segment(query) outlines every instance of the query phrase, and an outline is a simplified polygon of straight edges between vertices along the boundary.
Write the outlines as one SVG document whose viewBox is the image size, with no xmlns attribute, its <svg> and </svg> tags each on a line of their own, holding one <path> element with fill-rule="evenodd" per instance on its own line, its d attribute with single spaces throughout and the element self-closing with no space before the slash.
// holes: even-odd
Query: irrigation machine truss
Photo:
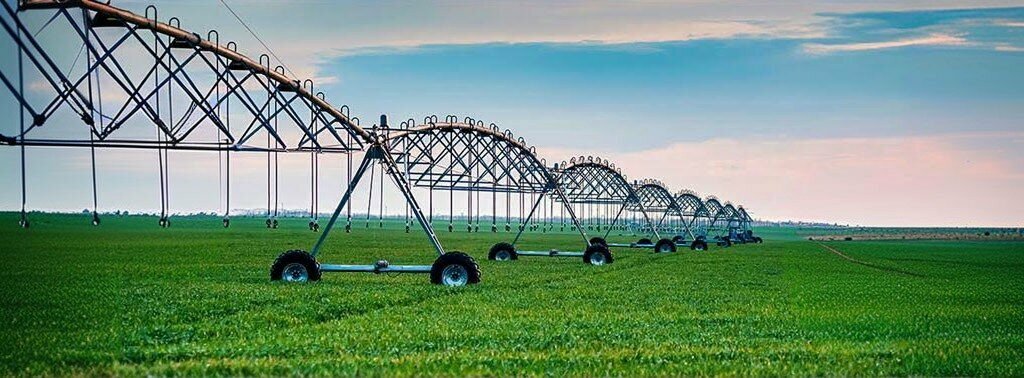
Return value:
<svg viewBox="0 0 1024 378">
<path fill-rule="evenodd" d="M 514 260 L 521 256 L 581 257 L 586 264 L 601 265 L 613 262 L 608 246 L 674 251 L 679 240 L 699 241 L 707 232 L 728 230 L 737 241 L 761 241 L 751 233 L 752 220 L 742 207 L 723 206 L 712 198 L 703 202 L 693 194 L 674 198 L 661 183 L 651 180 L 632 185 L 606 160 L 580 157 L 549 168 L 533 148 L 507 130 L 469 118 L 429 116 L 419 125 L 411 119 L 392 129 L 384 115 L 370 130 L 360 126 L 358 118 L 349 116 L 348 106 L 332 107 L 311 80 L 299 81 L 285 65 L 273 65 L 272 52 L 252 59 L 238 52 L 236 42 L 222 43 L 216 29 L 202 35 L 182 28 L 177 17 L 160 21 L 156 7 L 148 6 L 143 16 L 96 0 L 20 0 L 16 8 L 4 0 L 0 6 L 0 37 L 17 50 L 0 69 L 0 79 L 19 115 L 17 132 L 0 135 L 0 143 L 21 149 L 21 227 L 28 228 L 25 150 L 29 147 L 76 147 L 89 149 L 92 172 L 92 225 L 100 226 L 96 160 L 97 151 L 107 149 L 154 150 L 160 179 L 160 227 L 171 227 L 171 163 L 180 151 L 205 151 L 218 154 L 218 201 L 224 227 L 230 227 L 231 156 L 240 153 L 256 154 L 266 161 L 266 190 L 266 227 L 278 228 L 279 154 L 303 154 L 309 156 L 309 230 L 320 233 L 310 251 L 285 251 L 271 264 L 271 280 L 316 282 L 324 272 L 429 273 L 432 283 L 455 287 L 480 281 L 480 270 L 474 259 L 465 253 L 445 250 L 434 231 L 434 193 L 448 194 L 451 207 L 457 191 L 467 200 L 466 231 L 479 232 L 482 208 L 490 195 L 491 232 L 499 232 L 499 196 L 504 196 L 506 233 L 513 231 L 511 202 L 516 195 L 520 210 L 515 238 L 490 248 L 489 260 Z M 336 229 L 345 208 L 345 232 L 352 230 L 352 193 L 369 172 L 371 190 L 374 175 L 388 176 L 406 201 L 406 231 L 418 223 L 437 256 L 432 265 L 394 265 L 384 259 L 364 266 L 320 263 L 326 238 Z M 320 159 L 327 154 L 348 155 L 347 185 L 327 224 L 320 230 L 319 209 Z M 515 248 L 526 230 L 550 230 L 556 204 L 562 213 L 561 232 L 568 226 L 581 237 L 582 251 L 526 251 Z M 645 238 L 633 243 L 606 243 L 612 230 L 648 233 L 658 242 Z M 660 227 L 666 218 L 675 219 L 683 232 L 674 240 L 661 238 Z M 428 213 L 414 194 L 416 189 L 427 192 Z M 454 231 L 454 207 L 449 212 L 448 231 Z M 587 230 L 595 229 L 604 236 L 588 239 Z M 353 153 L 362 153 L 362 160 L 353 169 Z M 542 226 L 536 221 L 539 208 L 546 213 Z M 631 222 L 620 217 L 625 211 L 634 216 Z M 76 126 L 69 129 L 52 128 L 53 124 Z M 524 213 L 527 196 L 532 206 Z M 77 55 L 66 47 L 80 47 Z M 649 214 L 661 214 L 656 221 Z"/>
</svg>

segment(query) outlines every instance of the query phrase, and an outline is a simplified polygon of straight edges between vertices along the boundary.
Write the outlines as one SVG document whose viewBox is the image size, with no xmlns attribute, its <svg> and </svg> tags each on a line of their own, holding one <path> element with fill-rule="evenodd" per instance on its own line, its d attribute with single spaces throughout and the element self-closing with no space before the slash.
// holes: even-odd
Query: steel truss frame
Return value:
<svg viewBox="0 0 1024 378">
<path fill-rule="evenodd" d="M 751 225 L 752 219 L 743 206 L 736 206 L 731 209 L 733 214 L 729 224 L 729 237 L 731 242 L 746 243 L 759 243 L 763 240 L 759 237 L 754 236 Z M 731 208 L 731 204 L 726 206 Z"/>
<path fill-rule="evenodd" d="M 487 125 L 482 121 L 449 115 L 442 121 L 436 116 L 427 116 L 419 127 L 414 120 L 407 120 L 401 129 L 388 131 L 385 139 L 390 153 L 399 157 L 395 161 L 405 173 L 410 185 L 433 191 L 447 191 L 453 199 L 456 191 L 466 192 L 471 204 L 474 193 L 490 193 L 494 205 L 498 194 L 536 194 L 526 218 L 522 218 L 513 241 L 507 244 L 515 248 L 547 195 L 564 204 L 564 210 L 586 246 L 590 246 L 587 237 L 555 176 L 547 167 L 544 160 L 539 158 L 534 147 L 528 145 L 523 138 L 514 136 L 510 130 L 501 130 L 493 123 Z M 543 256 L 578 257 L 583 256 L 583 252 L 550 250 L 552 251 L 515 251 L 519 256 Z M 479 216 L 474 228 L 471 215 L 467 220 L 467 230 L 479 230 Z M 492 232 L 497 232 L 496 216 L 497 209 L 493 209 Z M 449 232 L 454 228 L 453 221 L 449 218 Z M 507 230 L 511 227 L 506 223 Z"/>
<path fill-rule="evenodd" d="M 559 184 L 565 192 L 570 205 L 591 206 L 616 206 L 614 218 L 604 225 L 605 231 L 603 236 L 591 238 L 589 242 L 602 244 L 607 247 L 644 248 L 660 252 L 655 246 L 663 246 L 658 228 L 651 218 L 634 185 L 630 183 L 623 174 L 605 159 L 591 156 L 579 156 L 557 165 L 555 169 L 559 177 Z M 649 232 L 659 243 L 643 240 L 630 243 L 608 243 L 607 240 L 613 230 L 616 229 L 623 214 L 627 209 L 641 213 L 640 228 Z M 664 244 L 665 252 L 674 250 L 674 244 L 670 246 Z M 630 223 L 624 227 L 631 230 L 639 225 Z M 597 226 L 599 233 L 602 226 L 600 221 Z"/>
<path fill-rule="evenodd" d="M 265 54 L 254 60 L 237 52 L 236 42 L 220 43 L 220 34 L 213 29 L 204 36 L 182 29 L 176 17 L 161 23 L 156 7 L 146 7 L 146 15 L 140 15 L 92 0 L 21 0 L 16 11 L 5 1 L 0 12 L 0 38 L 6 38 L 17 48 L 18 68 L 0 68 L 0 81 L 17 102 L 22 119 L 17 134 L 0 135 L 0 144 L 17 146 L 82 147 L 93 150 L 94 224 L 99 225 L 95 190 L 95 148 L 123 148 L 157 150 L 161 175 L 161 226 L 168 226 L 170 150 L 218 151 L 218 160 L 227 165 L 226 187 L 230 188 L 230 156 L 232 152 L 267 152 L 268 160 L 279 152 L 308 152 L 315 161 L 320 153 L 346 153 L 359 150 L 368 135 L 348 113 L 347 107 L 336 108 L 327 103 L 323 93 L 314 91 L 313 80 L 298 81 L 285 76 L 283 66 L 271 67 L 271 58 Z M 59 28 L 82 46 L 75 57 L 51 53 L 37 34 L 44 30 Z M 49 123 L 79 123 L 86 132 L 81 135 L 46 136 Z M 33 34 L 20 15 L 26 12 L 51 16 L 43 28 Z M 131 122 L 144 122 L 153 126 L 149 133 L 132 126 Z M 26 90 L 24 83 L 29 76 L 39 78 L 33 88 Z M 26 194 L 23 187 L 22 225 L 28 226 L 24 206 Z M 230 195 L 224 211 L 224 227 L 228 226 Z"/>
<path fill-rule="evenodd" d="M 636 190 L 644 205 L 648 211 L 661 214 L 660 218 L 655 223 L 655 227 L 662 228 L 665 221 L 673 218 L 684 219 L 684 208 L 676 199 L 667 188 L 665 184 L 657 180 L 652 179 L 648 179 L 640 182 Z M 683 231 L 692 239 L 693 235 L 689 224 L 683 223 Z M 672 242 L 676 244 L 681 244 L 686 240 L 681 235 L 677 235 L 672 238 Z"/>
<path fill-rule="evenodd" d="M 706 239 L 706 229 L 701 223 L 701 219 L 711 218 L 708 210 L 700 196 L 690 190 L 681 190 L 675 196 L 676 201 L 680 209 L 680 217 L 679 221 L 682 228 L 686 233 L 685 235 L 677 235 L 673 238 L 679 243 L 689 242 L 691 249 L 699 249 L 695 242 Z"/>
<path fill-rule="evenodd" d="M 162 23 L 156 20 L 156 7 L 148 7 L 146 17 L 91 0 L 62 1 L 54 0 L 20 1 L 18 12 L 4 1 L 4 17 L 0 17 L 5 33 L 31 63 L 31 68 L 45 80 L 45 89 L 52 96 L 38 103 L 22 89 L 16 88 L 8 74 L 0 71 L 0 77 L 9 91 L 16 97 L 21 109 L 31 115 L 32 123 L 17 135 L 2 135 L 0 140 L 12 145 L 68 147 L 95 147 L 217 151 L 344 152 L 359 150 L 368 134 L 349 117 L 345 107 L 336 108 L 327 103 L 322 92 L 314 92 L 312 80 L 298 81 L 285 76 L 283 66 L 271 67 L 269 55 L 261 55 L 258 62 L 238 53 L 234 41 L 221 46 L 217 30 L 210 31 L 205 39 L 198 34 L 181 29 L 176 17 Z M 50 27 L 56 27 L 53 21 L 60 20 L 82 44 L 88 62 L 82 72 L 59 65 L 23 23 L 17 14 L 29 10 L 53 10 Z M 44 139 L 30 137 L 60 110 L 70 110 L 89 129 L 90 139 Z M 124 124 L 138 115 L 157 127 L 157 139 L 130 135 L 120 138 Z M 104 94 L 122 100 L 116 111 L 103 111 L 102 105 Z M 269 134 L 271 144 L 263 146 L 252 144 L 261 133 Z M 202 133 L 203 128 L 221 132 L 221 139 L 212 139 Z M 120 55 L 140 52 L 146 59 L 118 59 Z M 355 144 L 351 146 L 343 134 L 352 134 Z M 185 97 L 185 103 L 175 104 L 173 98 Z M 234 114 L 227 109 L 230 103 L 236 104 Z M 241 132 L 230 126 L 231 122 L 242 127 Z M 237 120 L 239 112 L 246 118 Z"/>
<path fill-rule="evenodd" d="M 714 196 L 708 196 L 704 201 L 708 216 L 703 223 L 705 239 L 709 235 L 718 242 L 719 246 L 730 246 L 731 244 L 728 233 L 730 223 L 734 217 L 734 207 L 728 202 L 723 202 Z"/>
</svg>

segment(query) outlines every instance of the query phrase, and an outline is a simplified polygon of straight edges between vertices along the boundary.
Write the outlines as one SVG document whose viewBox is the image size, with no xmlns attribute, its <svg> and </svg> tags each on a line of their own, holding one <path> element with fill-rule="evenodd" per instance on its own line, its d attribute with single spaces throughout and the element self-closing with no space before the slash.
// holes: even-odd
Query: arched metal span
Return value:
<svg viewBox="0 0 1024 378">
<path fill-rule="evenodd" d="M 742 205 L 737 207 L 737 210 L 740 222 L 740 226 L 743 231 L 747 231 L 752 229 L 752 224 L 753 220 Z"/>
<path fill-rule="evenodd" d="M 637 193 L 640 198 L 640 202 L 651 212 L 657 212 L 662 214 L 659 220 L 655 223 L 655 227 L 660 228 L 665 221 L 671 217 L 676 217 L 684 221 L 684 230 L 691 240 L 695 238 L 690 226 L 685 223 L 685 218 L 683 205 L 672 194 L 664 183 L 653 179 L 643 180 L 637 189 Z M 681 241 L 683 240 L 676 236 L 674 241 Z"/>
<path fill-rule="evenodd" d="M 678 207 L 674 198 L 664 184 L 659 181 L 651 179 L 644 179 L 637 188 L 636 192 L 640 200 L 639 204 L 651 211 L 661 212 L 665 213 L 678 210 Z"/>
<path fill-rule="evenodd" d="M 182 150 L 291 151 L 345 152 L 360 148 L 370 137 L 348 114 L 346 107 L 336 108 L 327 102 L 322 92 L 315 92 L 313 80 L 300 81 L 285 75 L 283 66 L 271 67 L 271 59 L 265 54 L 254 60 L 236 51 L 235 42 L 219 43 L 220 35 L 214 30 L 203 35 L 181 28 L 179 19 L 158 20 L 156 7 L 149 6 L 144 16 L 92 0 L 19 0 L 17 13 L 5 0 L 0 21 L 7 37 L 19 50 L 18 72 L 0 71 L 0 77 L 27 119 L 15 135 L 0 135 L 0 142 L 13 145 L 77 147 L 107 147 Z M 55 50 L 68 45 L 50 46 L 24 23 L 18 12 L 53 13 L 41 33 L 60 33 L 62 44 L 72 37 L 82 46 L 79 54 L 58 54 Z M 77 122 L 87 126 L 88 133 L 43 133 L 52 122 Z M 149 123 L 155 131 L 144 134 L 125 126 L 134 121 Z M 26 89 L 24 81 L 37 83 Z"/>
<path fill-rule="evenodd" d="M 699 225 L 698 223 L 699 219 L 708 217 L 708 211 L 700 197 L 693 191 L 684 189 L 677 193 L 675 197 L 677 205 L 679 206 L 680 220 L 690 240 L 695 240 L 697 236 L 695 230 Z"/>
<path fill-rule="evenodd" d="M 636 194 L 625 176 L 609 162 L 592 156 L 581 156 L 572 158 L 567 162 L 563 162 L 557 167 L 559 176 L 559 184 L 563 189 L 568 200 L 574 203 L 603 203 L 620 204 L 637 200 Z"/>
<path fill-rule="evenodd" d="M 621 172 L 605 159 L 591 156 L 579 156 L 562 163 L 558 169 L 559 175 L 559 183 L 570 203 L 594 210 L 592 206 L 596 206 L 600 216 L 600 207 L 616 206 L 614 218 L 607 220 L 604 235 L 599 240 L 607 246 L 649 248 L 655 245 L 647 242 L 622 244 L 607 243 L 607 238 L 618 223 L 624 211 L 629 208 L 641 214 L 642 224 L 653 234 L 655 239 L 660 239 L 657 228 L 654 224 L 634 187 Z M 599 233 L 602 226 L 599 219 L 598 228 Z"/>
<path fill-rule="evenodd" d="M 739 213 L 734 205 L 729 202 L 726 202 L 723 207 L 724 212 L 723 219 L 726 225 L 727 229 L 731 229 L 737 226 L 740 219 Z"/>
<path fill-rule="evenodd" d="M 725 216 L 724 207 L 717 197 L 713 196 L 709 196 L 704 199 L 704 204 L 706 211 L 706 218 L 699 222 L 700 226 L 699 226 L 701 235 L 706 237 L 708 233 L 714 232 L 720 223 L 721 219 Z"/>
<path fill-rule="evenodd" d="M 396 162 L 403 168 L 412 185 L 420 187 L 464 190 L 535 193 L 553 189 L 557 180 L 537 155 L 534 147 L 530 146 L 521 138 L 516 139 L 510 130 L 501 131 L 494 123 L 484 127 L 484 123 L 467 117 L 460 121 L 456 116 L 448 116 L 444 122 L 439 122 L 436 115 L 424 119 L 424 124 L 416 126 L 414 119 L 404 122 L 401 128 L 385 130 L 382 140 L 389 152 L 397 156 Z"/>
<path fill-rule="evenodd" d="M 413 120 L 406 121 L 398 128 L 391 128 L 383 115 L 379 125 L 371 130 L 367 152 L 320 238 L 312 250 L 312 255 L 317 256 L 323 243 L 368 167 L 375 162 L 382 165 L 382 172 L 390 176 L 405 198 L 411 213 L 416 219 L 439 255 L 445 255 L 444 249 L 437 237 L 431 221 L 424 213 L 418 199 L 413 195 L 412 187 L 427 188 L 432 194 L 434 190 L 447 190 L 453 200 L 455 191 L 465 191 L 471 204 L 473 193 L 489 192 L 496 197 L 498 193 L 535 193 L 538 197 L 525 220 L 532 218 L 545 195 L 555 195 L 564 205 L 568 203 L 553 174 L 536 154 L 535 149 L 509 131 L 502 132 L 495 124 L 487 126 L 481 121 L 449 115 L 442 123 L 437 116 L 426 117 L 422 126 L 416 126 Z M 571 220 L 586 243 L 586 236 L 571 207 L 565 205 Z M 521 223 L 511 246 L 516 244 L 526 228 Z M 328 269 L 348 271 L 349 267 L 329 265 Z M 449 218 L 449 232 L 454 228 Z M 497 203 L 492 196 L 492 205 Z"/>
<path fill-rule="evenodd" d="M 684 216 L 688 216 L 691 217 L 704 215 L 707 211 L 702 200 L 695 192 L 688 190 L 683 190 L 676 194 L 676 201 L 680 208 Z"/>
</svg>

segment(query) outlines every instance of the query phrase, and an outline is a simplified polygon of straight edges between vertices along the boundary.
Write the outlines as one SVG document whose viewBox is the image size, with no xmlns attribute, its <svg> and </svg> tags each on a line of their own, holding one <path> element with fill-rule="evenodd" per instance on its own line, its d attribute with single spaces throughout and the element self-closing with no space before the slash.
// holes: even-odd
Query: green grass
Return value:
<svg viewBox="0 0 1024 378">
<path fill-rule="evenodd" d="M 0 213 L 0 375 L 81 374 L 110 375 L 288 375 L 675 375 L 679 374 L 806 375 L 1024 375 L 1024 244 L 1011 242 L 836 242 L 828 244 L 867 265 L 850 262 L 784 229 L 763 230 L 765 244 L 661 255 L 635 250 L 616 250 L 615 264 L 591 268 L 575 258 L 525 258 L 513 263 L 486 262 L 486 248 L 508 234 L 439 233 L 448 248 L 470 252 L 483 266 L 482 284 L 454 289 L 429 285 L 426 275 L 327 274 L 320 283 L 299 286 L 268 282 L 269 263 L 284 249 L 308 249 L 316 235 L 305 229 L 304 220 L 287 220 L 279 230 L 266 230 L 259 219 L 236 218 L 227 230 L 214 218 L 174 218 L 172 229 L 158 229 L 155 218 L 107 216 L 101 227 L 91 227 L 86 216 L 34 215 L 31 230 L 16 228 L 17 214 Z M 353 234 L 333 233 L 321 261 L 339 263 L 368 263 L 381 257 L 396 263 L 428 263 L 433 259 L 422 233 L 366 229 L 359 222 Z M 571 234 L 529 234 L 525 248 L 572 247 L 579 244 Z"/>
</svg>

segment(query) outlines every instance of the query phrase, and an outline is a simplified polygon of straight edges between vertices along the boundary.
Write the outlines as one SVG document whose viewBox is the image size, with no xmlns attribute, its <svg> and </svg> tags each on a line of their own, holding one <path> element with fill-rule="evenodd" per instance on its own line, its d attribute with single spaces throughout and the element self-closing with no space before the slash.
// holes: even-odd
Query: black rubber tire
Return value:
<svg viewBox="0 0 1024 378">
<path fill-rule="evenodd" d="M 592 245 L 588 247 L 583 256 L 583 260 L 585 264 L 592 265 L 591 259 L 593 255 L 598 254 L 603 254 L 605 259 L 605 265 L 613 263 L 614 261 L 613 255 L 611 253 L 608 248 L 602 245 Z"/>
<path fill-rule="evenodd" d="M 699 250 L 700 251 L 704 251 L 708 250 L 708 246 L 706 242 L 706 241 L 698 239 L 699 240 L 696 240 L 690 244 L 690 249 L 695 251 Z"/>
<path fill-rule="evenodd" d="M 637 244 L 653 244 L 652 240 L 647 238 L 642 238 L 637 241 Z"/>
<path fill-rule="evenodd" d="M 277 219 L 273 219 L 272 222 L 272 227 L 270 228 L 277 229 L 279 225 L 279 223 Z"/>
<path fill-rule="evenodd" d="M 321 277 L 320 265 L 313 256 L 306 252 L 301 250 L 290 250 L 283 253 L 276 258 L 270 269 L 270 277 L 272 281 L 277 281 L 282 280 L 283 271 L 286 266 L 292 263 L 300 263 L 305 267 L 308 273 L 308 281 L 318 281 Z"/>
<path fill-rule="evenodd" d="M 681 235 L 677 235 L 672 238 L 672 242 L 677 244 L 681 244 L 685 242 L 685 237 Z"/>
<path fill-rule="evenodd" d="M 754 242 L 758 244 L 763 243 L 763 239 L 760 237 L 754 237 Z"/>
<path fill-rule="evenodd" d="M 266 226 L 268 229 L 271 228 L 272 222 L 272 220 L 268 218 L 265 223 L 266 223 Z"/>
<path fill-rule="evenodd" d="M 518 260 L 518 255 L 513 245 L 509 243 L 505 242 L 500 242 L 491 247 L 488 256 L 488 260 L 497 261 L 496 258 L 497 254 L 502 251 L 507 251 L 510 255 L 510 260 Z"/>
<path fill-rule="evenodd" d="M 462 252 L 452 251 L 444 254 L 436 259 L 432 266 L 430 274 L 431 283 L 440 285 L 442 282 L 442 272 L 448 266 L 455 264 L 462 265 L 466 270 L 468 274 L 467 284 L 476 284 L 480 282 L 481 276 L 481 272 L 479 267 L 475 260 L 470 256 Z"/>
<path fill-rule="evenodd" d="M 605 239 L 601 237 L 592 237 L 588 242 L 592 245 L 601 245 L 605 247 L 607 249 L 608 245 Z"/>
<path fill-rule="evenodd" d="M 225 217 L 222 221 L 222 222 L 224 228 L 228 228 L 230 225 L 230 219 L 226 218 Z"/>
<path fill-rule="evenodd" d="M 667 247 L 668 252 L 676 252 L 677 248 L 676 249 L 676 244 L 672 241 L 668 239 L 663 238 L 656 243 L 654 249 L 654 253 L 661 253 L 663 247 Z"/>
<path fill-rule="evenodd" d="M 94 226 L 99 226 L 101 223 L 101 221 L 97 214 L 94 214 L 91 224 Z"/>
</svg>

